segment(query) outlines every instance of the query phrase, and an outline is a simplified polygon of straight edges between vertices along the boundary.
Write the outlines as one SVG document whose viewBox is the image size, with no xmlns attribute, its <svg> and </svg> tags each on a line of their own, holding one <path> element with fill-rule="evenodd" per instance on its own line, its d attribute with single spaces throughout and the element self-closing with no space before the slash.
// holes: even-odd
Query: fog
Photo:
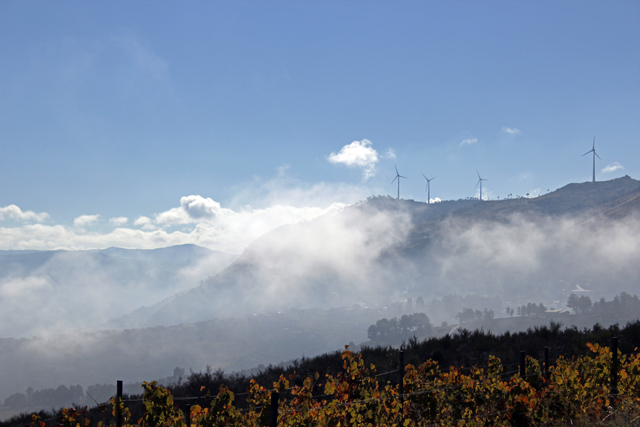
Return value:
<svg viewBox="0 0 640 427">
<path fill-rule="evenodd" d="M 232 267 L 198 288 L 184 293 L 162 307 L 143 326 L 163 325 L 294 308 L 349 306 L 358 303 L 381 308 L 410 297 L 436 298 L 455 293 L 463 295 L 473 293 L 485 296 L 499 296 L 507 303 L 541 302 L 563 308 L 567 297 L 578 284 L 590 292 L 593 298 L 610 297 L 622 291 L 639 292 L 640 268 L 635 264 L 640 257 L 640 221 L 636 215 L 615 221 L 585 222 L 584 218 L 511 215 L 497 220 L 471 220 L 454 215 L 432 220 L 427 205 L 400 203 L 391 209 L 379 209 L 368 205 L 352 207 L 337 215 L 329 215 L 310 222 L 282 227 L 262 237 L 249 246 Z M 417 225 L 414 221 L 426 218 Z"/>
<path fill-rule="evenodd" d="M 576 284 L 593 291 L 594 295 L 610 297 L 621 291 L 640 292 L 640 266 L 636 263 L 640 256 L 640 218 L 636 215 L 613 221 L 587 221 L 583 218 L 564 217 L 560 218 L 541 217 L 529 218 L 519 215 L 513 215 L 503 222 L 492 221 L 466 222 L 453 219 L 444 222 L 437 241 L 429 252 L 431 260 L 425 290 L 429 288 L 430 281 L 449 290 L 516 297 L 522 300 L 536 301 L 568 295 Z"/>
<path fill-rule="evenodd" d="M 253 242 L 228 269 L 232 257 L 200 256 L 178 263 L 107 256 L 98 252 L 57 252 L 35 269 L 8 263 L 0 280 L 0 336 L 47 336 L 97 328 L 109 320 L 119 318 L 111 327 L 134 328 L 202 321 L 222 317 L 235 317 L 291 309 L 347 307 L 357 303 L 377 309 L 420 296 L 427 300 L 452 294 L 498 296 L 507 304 L 538 302 L 563 308 L 567 297 L 578 284 L 594 298 L 610 297 L 622 291 L 640 292 L 640 219 L 633 215 L 617 220 L 585 221 L 584 217 L 555 217 L 515 214 L 497 219 L 472 219 L 453 214 L 441 216 L 446 203 L 431 205 L 386 199 L 355 206 L 308 221 L 279 227 Z"/>
<path fill-rule="evenodd" d="M 8 263 L 5 251 L 3 273 L 0 279 L 0 327 L 4 336 L 43 336 L 51 338 L 16 342 L 0 340 L 7 358 L 24 361 L 22 370 L 37 376 L 19 378 L 8 371 L 2 373 L 3 395 L 24 390 L 28 385 L 53 386 L 75 379 L 85 386 L 99 382 L 111 383 L 119 374 L 136 381 L 169 375 L 175 366 L 200 370 L 207 364 L 225 369 L 242 369 L 336 349 L 343 344 L 365 341 L 367 325 L 380 318 L 399 316 L 407 298 L 423 297 L 432 323 L 451 322 L 460 308 L 450 303 L 439 305 L 438 300 L 448 295 L 478 296 L 472 300 L 496 309 L 533 302 L 564 309 L 567 298 L 579 286 L 594 300 L 623 292 L 640 294 L 640 216 L 634 213 L 618 218 L 595 214 L 587 208 L 570 215 L 543 215 L 527 211 L 498 215 L 488 210 L 494 202 L 454 201 L 428 204 L 384 197 L 328 213 L 312 220 L 280 226 L 252 242 L 232 264 L 233 259 L 219 260 L 211 253 L 203 255 L 123 255 L 117 251 L 57 252 L 31 266 Z M 52 337 L 80 329 L 93 330 L 114 317 L 110 325 L 130 330 Z M 71 366 L 83 366 L 80 375 Z M 503 310 L 497 310 L 496 317 L 504 316 Z"/>
<path fill-rule="evenodd" d="M 190 253 L 191 259 L 174 259 L 168 262 L 158 255 L 143 257 L 144 251 L 71 251 L 40 252 L 28 253 L 6 251 L 1 255 L 2 271 L 0 275 L 0 337 L 45 337 L 97 328 L 109 319 L 126 314 L 144 305 L 151 305 L 165 298 L 198 285 L 199 281 L 220 271 L 235 259 L 234 255 L 217 253 L 202 249 L 199 253 Z"/>
</svg>

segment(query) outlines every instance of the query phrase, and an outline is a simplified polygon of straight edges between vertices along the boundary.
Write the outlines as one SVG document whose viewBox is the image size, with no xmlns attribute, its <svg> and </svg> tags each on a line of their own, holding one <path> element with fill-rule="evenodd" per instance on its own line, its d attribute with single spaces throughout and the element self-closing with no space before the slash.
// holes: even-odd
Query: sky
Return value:
<svg viewBox="0 0 640 427">
<path fill-rule="evenodd" d="M 401 176 L 400 198 L 426 201 L 426 176 L 431 178 L 431 196 L 434 201 L 478 197 L 478 173 L 483 177 L 483 199 L 539 195 L 571 183 L 592 180 L 592 142 L 597 150 L 596 179 L 640 178 L 640 3 L 633 1 L 522 1 L 270 2 L 136 1 L 0 1 L 0 249 L 90 249 L 110 247 L 151 248 L 187 243 L 238 254 L 254 239 L 280 225 L 313 219 L 374 195 L 396 195 L 396 166 Z"/>
</svg>

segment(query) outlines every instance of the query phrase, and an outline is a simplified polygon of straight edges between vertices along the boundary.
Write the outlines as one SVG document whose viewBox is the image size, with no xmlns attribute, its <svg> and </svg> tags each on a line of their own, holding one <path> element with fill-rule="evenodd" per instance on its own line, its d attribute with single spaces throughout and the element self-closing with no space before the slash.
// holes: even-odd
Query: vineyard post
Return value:
<svg viewBox="0 0 640 427">
<path fill-rule="evenodd" d="M 403 422 L 404 412 L 404 386 L 403 382 L 404 378 L 404 350 L 401 349 L 399 353 L 399 390 L 401 409 L 400 415 L 401 419 L 401 423 Z"/>
<path fill-rule="evenodd" d="M 525 366 L 526 356 L 524 351 L 520 351 L 520 366 L 519 371 L 520 369 L 520 374 L 521 378 L 524 378 L 526 374 L 526 368 Z"/>
<path fill-rule="evenodd" d="M 544 373 L 545 379 L 547 379 L 548 380 L 550 376 L 549 367 L 549 351 L 548 346 L 545 346 L 544 351 L 544 363 L 545 375 Z"/>
<path fill-rule="evenodd" d="M 122 427 L 122 415 L 121 406 L 123 390 L 123 383 L 121 380 L 117 380 L 116 400 L 115 403 L 116 426 L 117 427 Z"/>
<path fill-rule="evenodd" d="M 611 366 L 610 392 L 612 401 L 617 397 L 618 393 L 618 387 L 617 383 L 618 377 L 618 337 L 612 337 L 611 342 L 612 361 Z"/>
<path fill-rule="evenodd" d="M 399 388 L 400 402 L 404 404 L 404 387 L 403 383 L 404 373 L 404 351 L 400 349 L 399 356 Z"/>
<path fill-rule="evenodd" d="M 191 425 L 191 405 L 187 403 L 185 413 L 186 427 L 190 427 Z"/>
<path fill-rule="evenodd" d="M 278 392 L 274 390 L 271 394 L 270 420 L 270 427 L 277 427 L 278 421 L 278 412 L 279 396 Z"/>
</svg>

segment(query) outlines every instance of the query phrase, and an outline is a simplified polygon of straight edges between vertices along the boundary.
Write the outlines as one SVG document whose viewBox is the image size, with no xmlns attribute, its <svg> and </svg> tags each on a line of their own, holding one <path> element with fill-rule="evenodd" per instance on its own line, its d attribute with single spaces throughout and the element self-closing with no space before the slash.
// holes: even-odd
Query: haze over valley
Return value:
<svg viewBox="0 0 640 427">
<path fill-rule="evenodd" d="M 512 332 L 551 322 L 588 327 L 633 321 L 640 291 L 640 53 L 640 3 L 630 1 L 484 2 L 320 2 L 316 1 L 154 2 L 2 0 L 0 6 L 0 420 L 23 409 L 92 401 L 88 390 L 106 398 L 118 379 L 137 389 L 141 381 L 161 379 L 167 384 L 206 369 L 255 374 L 275 365 L 342 349 L 383 345 L 398 346 L 405 340 L 461 334 L 465 328 Z"/>
<path fill-rule="evenodd" d="M 307 222 L 281 226 L 255 240 L 239 257 L 189 245 L 153 250 L 121 250 L 61 252 L 4 251 L 0 259 L 12 273 L 2 277 L 4 323 L 43 337 L 17 340 L 7 325 L 0 343 L 5 363 L 0 370 L 4 398 L 27 387 L 44 388 L 67 384 L 93 385 L 125 378 L 130 383 L 169 376 L 175 366 L 198 371 L 208 366 L 229 372 L 337 350 L 346 344 L 368 343 L 367 329 L 381 319 L 417 312 L 426 312 L 438 335 L 453 330 L 463 309 L 490 310 L 496 318 L 508 317 L 504 309 L 534 302 L 565 311 L 568 296 L 576 292 L 593 300 L 610 299 L 622 292 L 640 293 L 640 182 L 628 177 L 603 182 L 571 184 L 539 197 L 488 201 L 469 199 L 428 203 L 377 196 Z M 18 280 L 45 285 L 20 287 L 13 300 L 11 292 Z M 596 320 L 604 325 L 633 319 L 613 316 Z M 558 318 L 546 316 L 510 328 L 524 327 Z M 29 316 L 17 311 L 37 307 Z M 11 323 L 12 318 L 23 319 L 21 324 Z M 29 301 L 32 306 L 24 306 L 18 301 Z"/>
</svg>

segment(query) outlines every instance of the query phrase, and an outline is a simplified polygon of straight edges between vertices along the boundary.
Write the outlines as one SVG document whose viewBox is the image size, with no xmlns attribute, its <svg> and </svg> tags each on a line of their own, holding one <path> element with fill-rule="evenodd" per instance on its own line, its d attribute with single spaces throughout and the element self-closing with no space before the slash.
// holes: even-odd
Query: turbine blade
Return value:
<svg viewBox="0 0 640 427">
<path fill-rule="evenodd" d="M 594 151 L 594 154 L 600 159 L 601 159 L 599 155 Z"/>
<path fill-rule="evenodd" d="M 395 180 L 392 180 L 390 184 L 393 184 L 396 180 L 397 178 L 398 180 L 398 176 L 397 176 L 393 179 Z"/>
<path fill-rule="evenodd" d="M 423 172 L 422 175 L 428 182 L 429 180 L 424 174 Z"/>
<path fill-rule="evenodd" d="M 586 153 L 581 156 L 584 156 L 592 152 L 594 150 L 591 150 Z"/>
<path fill-rule="evenodd" d="M 395 166 L 396 174 L 399 175 L 398 170 L 396 165 L 393 166 Z"/>
</svg>

